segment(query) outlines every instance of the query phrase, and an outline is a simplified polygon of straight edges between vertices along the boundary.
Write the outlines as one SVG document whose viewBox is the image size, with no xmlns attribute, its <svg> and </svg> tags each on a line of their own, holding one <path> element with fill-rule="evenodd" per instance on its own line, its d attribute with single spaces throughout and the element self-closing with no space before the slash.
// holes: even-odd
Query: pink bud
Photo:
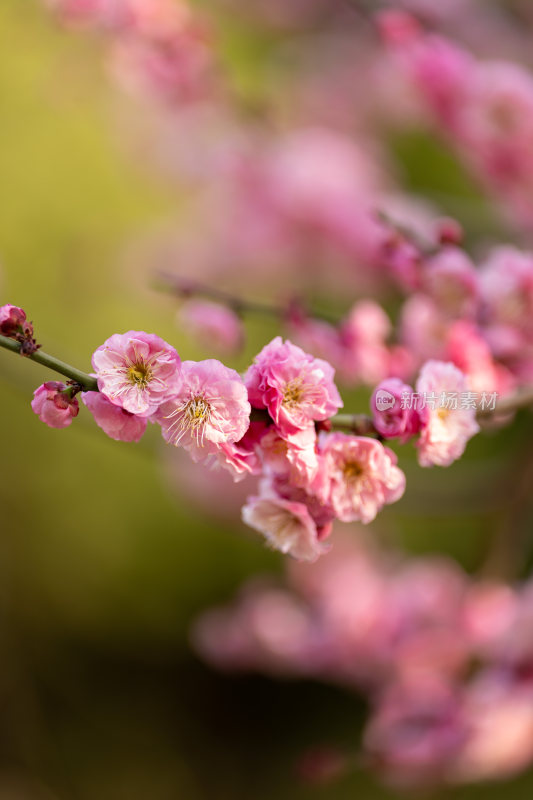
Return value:
<svg viewBox="0 0 533 800">
<path fill-rule="evenodd" d="M 74 417 L 78 415 L 79 407 L 77 399 L 72 397 L 71 390 L 65 383 L 52 381 L 43 384 L 36 389 L 34 393 L 34 398 L 31 403 L 32 409 L 39 417 L 39 419 L 50 427 L 57 428 L 64 428 L 70 425 Z"/>
<path fill-rule="evenodd" d="M 420 417 L 413 399 L 413 389 L 398 378 L 388 378 L 380 383 L 374 391 L 371 400 L 371 407 L 374 424 L 378 432 L 385 438 L 399 438 L 404 442 L 420 430 Z"/>
<path fill-rule="evenodd" d="M 5 305 L 0 307 L 0 333 L 5 336 L 11 337 L 15 334 L 23 332 L 26 321 L 26 314 L 22 309 L 13 305 Z"/>
</svg>

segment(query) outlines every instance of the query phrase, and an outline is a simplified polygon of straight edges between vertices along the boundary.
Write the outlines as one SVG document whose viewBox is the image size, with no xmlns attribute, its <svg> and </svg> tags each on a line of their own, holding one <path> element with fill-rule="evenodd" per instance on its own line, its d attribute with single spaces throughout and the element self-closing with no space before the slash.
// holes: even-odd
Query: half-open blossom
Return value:
<svg viewBox="0 0 533 800">
<path fill-rule="evenodd" d="M 5 336 L 10 337 L 14 334 L 20 332 L 26 323 L 26 314 L 23 309 L 9 304 L 0 306 L 0 333 Z"/>
<path fill-rule="evenodd" d="M 82 400 L 92 414 L 98 426 L 110 437 L 118 441 L 138 442 L 146 430 L 147 418 L 132 413 L 112 403 L 100 392 L 84 392 L 82 396 Z"/>
<path fill-rule="evenodd" d="M 95 351 L 92 358 L 99 389 L 111 402 L 134 414 L 149 416 L 157 410 L 161 403 L 177 393 L 181 384 L 180 357 L 174 348 L 156 335 L 137 331 L 130 331 L 124 334 L 114 334 Z"/>
<path fill-rule="evenodd" d="M 201 460 L 212 454 L 216 454 L 222 445 L 237 442 L 243 437 L 249 427 L 251 409 L 246 388 L 242 379 L 236 371 L 225 366 L 214 358 L 198 362 L 188 361 L 182 363 L 182 376 L 183 380 L 180 390 L 173 398 L 162 404 L 157 415 L 165 440 L 171 444 L 186 447 L 195 461 Z"/>
<path fill-rule="evenodd" d="M 372 521 L 384 505 L 395 502 L 403 495 L 405 488 L 405 474 L 396 466 L 397 459 L 395 454 L 376 440 L 368 437 L 354 436 L 341 433 L 320 435 L 320 448 L 323 458 L 323 466 L 321 470 L 321 495 L 333 508 L 337 517 L 342 521 L 349 522 L 358 520 L 367 523 Z"/>
<path fill-rule="evenodd" d="M 282 436 L 289 436 L 310 426 L 313 421 L 325 420 L 334 414 L 343 404 L 334 382 L 334 369 L 327 362 L 314 358 L 289 341 L 283 342 L 281 337 L 277 337 L 265 346 L 255 359 L 245 376 L 245 380 L 252 405 L 259 408 L 267 408 Z"/>
<path fill-rule="evenodd" d="M 263 534 L 272 548 L 291 555 L 299 560 L 314 561 L 328 549 L 318 538 L 317 527 L 306 505 L 302 503 L 284 499 L 270 492 L 265 492 L 265 494 L 248 498 L 246 505 L 242 508 L 242 516 L 245 523 Z"/>
<path fill-rule="evenodd" d="M 39 419 L 50 427 L 61 429 L 70 425 L 74 417 L 78 416 L 79 406 L 77 399 L 71 396 L 71 391 L 65 383 L 55 381 L 51 381 L 43 384 L 36 389 L 34 393 L 34 398 L 31 403 L 32 409 L 39 417 Z"/>
<path fill-rule="evenodd" d="M 40 346 L 35 342 L 33 327 L 32 323 L 28 321 L 24 310 L 14 305 L 7 304 L 0 307 L 0 334 L 13 339 L 20 343 L 20 354 L 23 356 L 28 356 L 37 351 Z"/>
<path fill-rule="evenodd" d="M 448 466 L 462 455 L 469 439 L 480 430 L 476 420 L 476 412 L 475 405 L 463 403 L 461 399 L 467 395 L 469 388 L 465 375 L 452 363 L 430 360 L 422 368 L 416 386 L 419 397 L 425 398 L 426 412 L 418 442 L 418 459 L 421 466 Z"/>
<path fill-rule="evenodd" d="M 420 430 L 420 415 L 412 400 L 413 392 L 411 387 L 398 378 L 388 378 L 380 383 L 373 392 L 371 399 L 371 406 L 374 425 L 379 434 L 385 438 L 399 438 L 403 443 Z"/>
</svg>

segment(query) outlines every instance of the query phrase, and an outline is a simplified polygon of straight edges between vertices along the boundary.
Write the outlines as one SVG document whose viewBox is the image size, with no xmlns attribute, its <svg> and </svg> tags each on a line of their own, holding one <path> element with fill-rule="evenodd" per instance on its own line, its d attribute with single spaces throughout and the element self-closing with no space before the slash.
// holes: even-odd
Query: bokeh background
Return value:
<svg viewBox="0 0 533 800">
<path fill-rule="evenodd" d="M 308 681 L 276 682 L 266 678 L 220 675 L 202 663 L 189 645 L 189 629 L 197 612 L 231 597 L 246 575 L 282 571 L 282 560 L 241 524 L 238 503 L 217 515 L 218 498 L 208 473 L 197 475 L 194 494 L 181 484 L 155 428 L 136 446 L 107 439 L 84 411 L 70 429 L 59 432 L 44 427 L 28 406 L 35 386 L 52 376 L 37 364 L 23 363 L 4 350 L 0 354 L 1 454 L 0 510 L 0 798 L 7 800 L 250 800 L 313 798 L 392 798 L 399 795 L 362 769 L 326 787 L 307 787 L 296 775 L 295 764 L 305 748 L 329 742 L 355 747 L 365 704 L 343 691 Z M 126 136 L 137 112 L 118 96 L 104 69 L 98 40 L 61 31 L 36 0 L 2 0 L 0 7 L 0 228 L 1 298 L 26 309 L 45 350 L 88 371 L 92 351 L 112 333 L 133 329 L 154 331 L 177 347 L 183 358 L 209 355 L 186 337 L 175 322 L 175 301 L 150 289 L 146 255 L 152 234 L 168 227 L 188 199 L 145 162 Z M 465 458 L 446 471 L 420 471 L 409 447 L 401 453 L 409 488 L 406 497 L 370 528 L 389 544 L 413 553 L 445 552 L 473 572 L 485 564 L 490 551 L 498 564 L 519 563 L 518 574 L 527 575 L 532 551 L 532 512 L 529 488 L 517 490 L 517 478 L 530 462 L 533 419 L 523 412 L 511 427 L 473 440 Z M 472 236 L 490 227 L 492 235 L 506 234 L 477 187 L 443 145 L 418 132 L 395 137 L 389 144 L 408 189 L 434 197 L 444 211 L 459 216 L 468 208 Z M 244 92 L 252 96 L 261 77 L 259 35 L 230 18 L 223 29 L 225 56 Z M 525 775 L 509 783 L 441 791 L 441 798 L 530 798 L 533 775 Z M 276 331 L 274 324 L 249 320 L 247 350 L 230 364 L 240 370 Z M 367 393 L 346 391 L 346 406 L 365 410 Z"/>
</svg>

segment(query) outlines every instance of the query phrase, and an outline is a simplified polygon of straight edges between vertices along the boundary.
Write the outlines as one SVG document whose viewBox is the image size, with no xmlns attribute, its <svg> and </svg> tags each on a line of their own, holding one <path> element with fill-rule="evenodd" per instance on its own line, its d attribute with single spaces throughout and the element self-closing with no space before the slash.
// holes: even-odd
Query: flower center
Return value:
<svg viewBox="0 0 533 800">
<path fill-rule="evenodd" d="M 448 417 L 450 413 L 450 409 L 446 408 L 439 408 L 437 412 L 437 416 L 438 416 L 440 420 L 444 422 Z"/>
<path fill-rule="evenodd" d="M 143 390 L 145 389 L 152 378 L 152 371 L 149 365 L 146 364 L 142 361 L 138 361 L 130 366 L 127 371 L 128 379 L 131 384 L 134 385 Z"/>
<path fill-rule="evenodd" d="M 209 423 L 213 424 L 213 411 L 209 402 L 201 395 L 194 395 L 180 405 L 171 413 L 165 418 L 173 420 L 169 428 L 169 432 L 171 435 L 170 441 L 176 446 L 180 443 L 183 437 L 187 434 L 193 436 L 198 446 L 203 446 L 205 434 L 205 428 Z"/>
<path fill-rule="evenodd" d="M 188 418 L 187 421 L 188 427 L 195 429 L 204 424 L 204 422 L 208 421 L 210 414 L 210 406 L 201 395 L 197 395 L 190 399 L 186 405 L 185 412 Z"/>
<path fill-rule="evenodd" d="M 283 394 L 283 404 L 290 407 L 297 405 L 301 400 L 304 392 L 302 379 L 298 377 L 289 381 L 285 386 Z"/>
<path fill-rule="evenodd" d="M 355 461 L 349 461 L 344 464 L 343 471 L 344 476 L 347 481 L 356 481 L 362 476 L 364 471 L 360 463 Z"/>
</svg>

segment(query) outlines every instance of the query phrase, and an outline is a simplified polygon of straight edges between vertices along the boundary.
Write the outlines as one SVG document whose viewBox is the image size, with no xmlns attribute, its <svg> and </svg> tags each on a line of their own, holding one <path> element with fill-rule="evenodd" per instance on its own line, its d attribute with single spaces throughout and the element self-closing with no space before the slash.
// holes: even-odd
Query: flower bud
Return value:
<svg viewBox="0 0 533 800">
<path fill-rule="evenodd" d="M 33 411 L 38 415 L 40 420 L 50 427 L 57 428 L 64 428 L 70 425 L 74 417 L 78 415 L 79 407 L 77 399 L 72 394 L 74 389 L 61 382 L 51 381 L 43 384 L 36 389 L 31 404 Z"/>
</svg>

